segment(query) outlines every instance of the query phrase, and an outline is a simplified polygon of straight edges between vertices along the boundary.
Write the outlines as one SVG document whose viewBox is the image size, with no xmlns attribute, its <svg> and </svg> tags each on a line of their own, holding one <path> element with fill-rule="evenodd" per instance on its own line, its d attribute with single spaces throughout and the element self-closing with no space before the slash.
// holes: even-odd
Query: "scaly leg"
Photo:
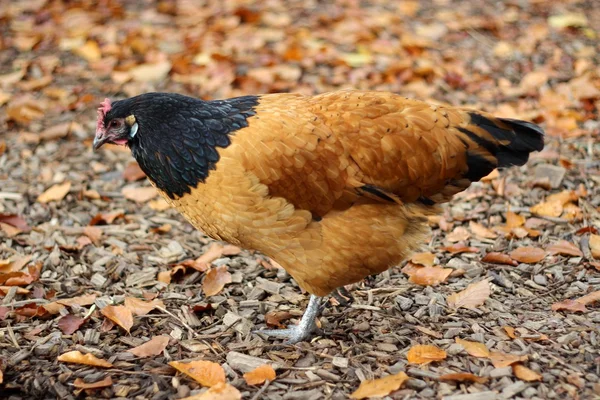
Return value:
<svg viewBox="0 0 600 400">
<path fill-rule="evenodd" d="M 320 307 L 322 298 L 314 295 L 311 295 L 307 308 L 299 324 L 290 327 L 286 329 L 265 330 L 255 331 L 257 333 L 276 338 L 287 339 L 286 344 L 294 344 L 308 339 L 316 327 L 315 322 L 316 318 L 323 309 Z"/>
</svg>

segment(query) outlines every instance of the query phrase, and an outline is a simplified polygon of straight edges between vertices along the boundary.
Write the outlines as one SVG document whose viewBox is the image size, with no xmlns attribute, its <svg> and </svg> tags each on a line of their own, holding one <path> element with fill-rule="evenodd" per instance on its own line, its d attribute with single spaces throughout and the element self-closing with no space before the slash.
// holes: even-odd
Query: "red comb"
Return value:
<svg viewBox="0 0 600 400">
<path fill-rule="evenodd" d="M 100 106 L 97 111 L 98 118 L 97 121 L 97 129 L 96 127 L 97 132 L 103 132 L 105 131 L 104 122 L 104 118 L 107 112 L 109 112 L 111 108 L 111 104 L 110 99 L 106 98 L 105 99 L 100 105 Z"/>
</svg>

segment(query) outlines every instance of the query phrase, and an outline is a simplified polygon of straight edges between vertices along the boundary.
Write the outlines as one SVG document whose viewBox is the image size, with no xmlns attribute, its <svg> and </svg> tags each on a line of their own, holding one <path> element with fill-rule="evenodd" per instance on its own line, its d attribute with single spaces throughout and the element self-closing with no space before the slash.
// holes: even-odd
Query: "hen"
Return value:
<svg viewBox="0 0 600 400">
<path fill-rule="evenodd" d="M 320 296 L 325 296 L 338 287 L 353 283 L 397 265 L 423 243 L 428 231 L 427 216 L 438 212 L 438 206 L 497 168 L 526 164 L 529 153 L 543 149 L 543 130 L 531 122 L 500 118 L 468 109 L 433 105 L 384 92 L 342 90 L 310 97 L 294 94 L 273 94 L 207 101 L 169 93 L 150 93 L 111 103 L 107 98 L 99 110 L 94 148 L 110 143 L 129 146 L 141 168 L 166 201 L 180 211 L 190 223 L 211 237 L 266 254 L 284 267 L 302 288 L 312 295 L 307 309 L 299 325 L 283 330 L 260 331 L 269 335 L 289 339 L 290 344 L 306 339 L 314 327 L 314 320 L 319 311 Z"/>
</svg>

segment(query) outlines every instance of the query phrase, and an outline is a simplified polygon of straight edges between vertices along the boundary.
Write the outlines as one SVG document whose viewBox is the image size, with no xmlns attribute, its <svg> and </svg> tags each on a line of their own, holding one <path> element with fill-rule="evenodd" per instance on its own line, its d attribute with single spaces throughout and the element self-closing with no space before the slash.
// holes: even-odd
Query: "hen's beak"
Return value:
<svg viewBox="0 0 600 400">
<path fill-rule="evenodd" d="M 93 142 L 93 149 L 96 150 L 97 150 L 104 144 L 108 141 L 108 137 L 105 135 L 100 134 L 102 133 L 97 133 Z"/>
</svg>

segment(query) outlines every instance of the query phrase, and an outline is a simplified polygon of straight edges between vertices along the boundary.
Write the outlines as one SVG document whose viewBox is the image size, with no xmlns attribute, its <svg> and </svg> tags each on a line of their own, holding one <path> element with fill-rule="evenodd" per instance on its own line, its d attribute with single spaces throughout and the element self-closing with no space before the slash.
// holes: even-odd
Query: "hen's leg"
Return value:
<svg viewBox="0 0 600 400">
<path fill-rule="evenodd" d="M 265 330 L 255 331 L 257 333 L 276 338 L 287 339 L 286 344 L 294 344 L 308 339 L 316 327 L 315 322 L 316 319 L 322 310 L 321 303 L 322 298 L 314 295 L 311 295 L 307 308 L 299 324 L 290 327 L 286 329 Z"/>
</svg>

